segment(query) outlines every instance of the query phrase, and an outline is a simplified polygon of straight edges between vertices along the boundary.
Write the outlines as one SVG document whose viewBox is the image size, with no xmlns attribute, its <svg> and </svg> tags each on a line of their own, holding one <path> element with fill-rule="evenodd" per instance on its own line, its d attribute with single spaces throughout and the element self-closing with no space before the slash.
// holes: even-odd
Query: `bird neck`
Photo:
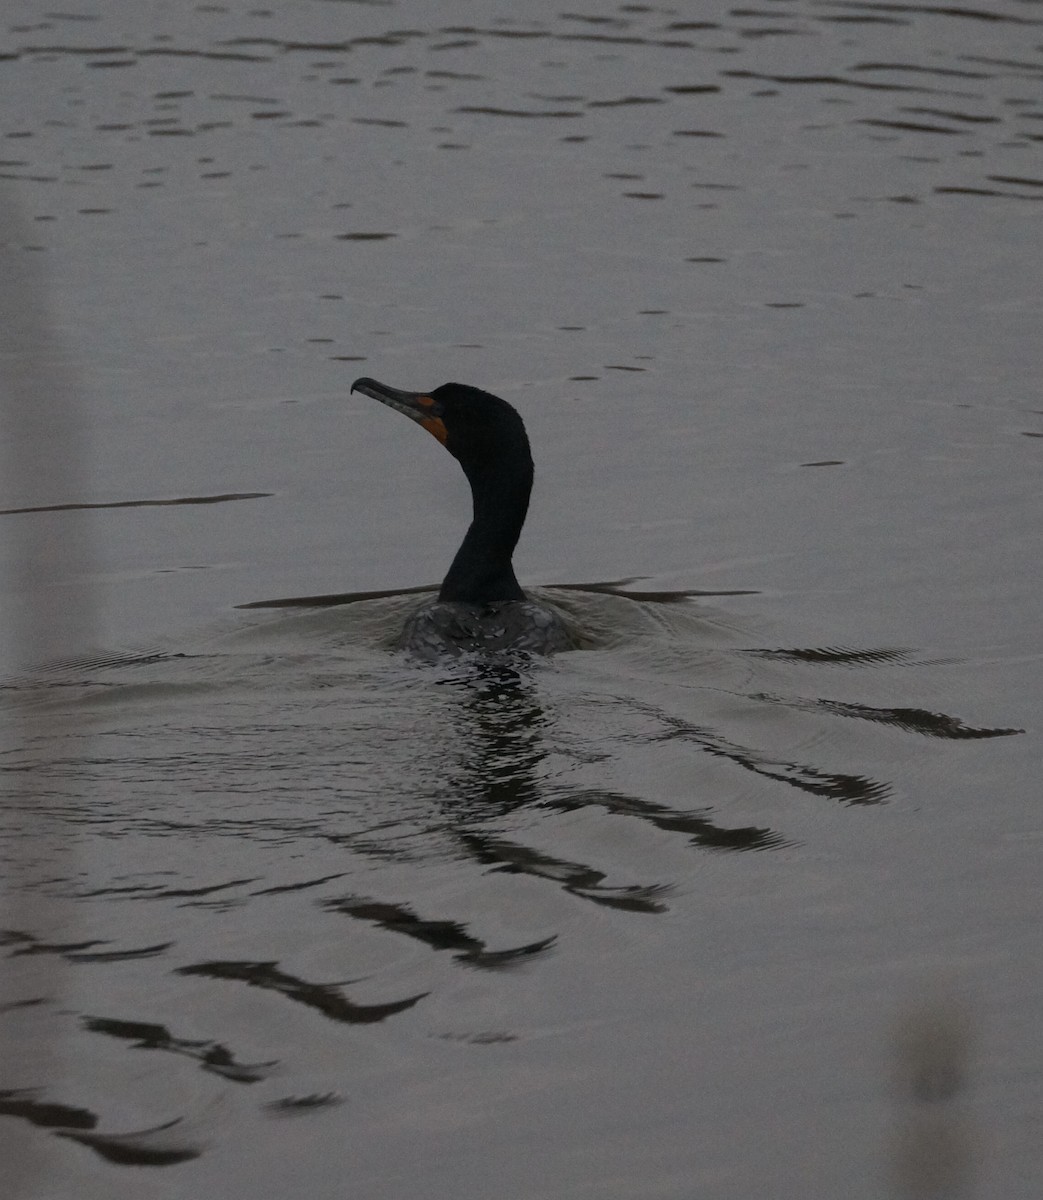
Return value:
<svg viewBox="0 0 1043 1200">
<path fill-rule="evenodd" d="M 440 601 L 477 604 L 499 601 L 525 600 L 525 595 L 514 574 L 512 558 L 526 516 L 532 484 L 532 463 L 526 454 L 526 461 L 496 470 L 483 468 L 465 469 L 471 486 L 473 502 L 473 520 L 442 584 L 439 596 Z"/>
</svg>

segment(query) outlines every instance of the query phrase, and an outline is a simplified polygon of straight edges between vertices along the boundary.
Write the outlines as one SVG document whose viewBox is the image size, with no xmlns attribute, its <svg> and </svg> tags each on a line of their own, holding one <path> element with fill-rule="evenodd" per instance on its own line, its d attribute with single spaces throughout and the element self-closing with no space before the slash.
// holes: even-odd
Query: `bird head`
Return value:
<svg viewBox="0 0 1043 1200">
<path fill-rule="evenodd" d="M 531 457 L 528 440 L 521 417 L 507 401 L 475 387 L 456 383 L 446 383 L 430 392 L 410 392 L 397 389 L 364 376 L 354 382 L 351 389 L 375 399 L 404 414 L 425 428 L 458 459 L 469 477 L 493 468 L 501 469 L 512 464 L 525 464 L 531 472 Z"/>
</svg>

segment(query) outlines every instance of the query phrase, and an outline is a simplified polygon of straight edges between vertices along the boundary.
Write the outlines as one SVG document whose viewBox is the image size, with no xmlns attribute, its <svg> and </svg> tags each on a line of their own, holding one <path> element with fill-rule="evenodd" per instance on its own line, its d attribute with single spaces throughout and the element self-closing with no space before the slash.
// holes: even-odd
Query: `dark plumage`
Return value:
<svg viewBox="0 0 1043 1200">
<path fill-rule="evenodd" d="M 520 414 L 505 400 L 473 387 L 449 382 L 429 393 L 404 392 L 369 378 L 359 378 L 351 387 L 403 413 L 427 429 L 458 459 L 472 489 L 473 519 L 443 581 L 437 600 L 421 608 L 407 621 L 400 645 L 428 658 L 479 650 L 551 653 L 575 646 L 562 620 L 555 611 L 526 597 L 513 571 L 512 557 L 526 517 L 533 477 L 533 465 L 527 436 Z"/>
</svg>

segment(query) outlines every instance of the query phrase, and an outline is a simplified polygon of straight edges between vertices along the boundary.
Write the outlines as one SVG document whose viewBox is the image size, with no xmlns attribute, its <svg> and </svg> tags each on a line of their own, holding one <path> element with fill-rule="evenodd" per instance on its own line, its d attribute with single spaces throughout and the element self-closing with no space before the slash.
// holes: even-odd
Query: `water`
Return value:
<svg viewBox="0 0 1043 1200">
<path fill-rule="evenodd" d="M 1039 948 L 1040 218 L 1043 19 L 1036 5 L 1007 0 L 986 9 L 850 3 L 585 8 L 336 3 L 251 8 L 99 4 L 74 16 L 23 3 L 5 11 L 1 140 L 6 471 L 0 481 L 4 688 L 1 1138 L 27 1169 L 14 1194 L 53 1197 L 644 1197 L 1038 1195 Z M 465 481 L 434 440 L 348 387 L 362 373 L 411 389 L 457 379 L 506 395 L 526 416 L 538 468 L 533 507 L 516 560 L 519 576 L 585 632 L 585 650 L 513 668 L 413 665 L 387 649 L 421 588 L 442 576 L 468 517 Z M 372 594 L 350 603 L 285 606 L 284 599 Z"/>
</svg>

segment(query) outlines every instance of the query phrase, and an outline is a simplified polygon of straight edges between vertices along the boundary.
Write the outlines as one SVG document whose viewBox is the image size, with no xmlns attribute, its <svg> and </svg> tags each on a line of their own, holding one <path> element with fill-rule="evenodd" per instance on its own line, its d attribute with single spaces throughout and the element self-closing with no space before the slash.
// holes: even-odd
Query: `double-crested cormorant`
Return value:
<svg viewBox="0 0 1043 1200">
<path fill-rule="evenodd" d="M 437 600 L 420 608 L 406 623 L 399 645 L 427 659 L 469 651 L 526 651 L 546 654 L 573 648 L 574 643 L 557 612 L 528 598 L 517 581 L 511 559 L 526 517 L 533 477 L 533 466 L 529 443 L 521 417 L 508 402 L 481 389 L 449 382 L 428 393 L 405 392 L 365 377 L 356 380 L 351 387 L 407 415 L 434 435 L 460 463 L 473 491 L 473 520 L 442 584 Z"/>
</svg>

